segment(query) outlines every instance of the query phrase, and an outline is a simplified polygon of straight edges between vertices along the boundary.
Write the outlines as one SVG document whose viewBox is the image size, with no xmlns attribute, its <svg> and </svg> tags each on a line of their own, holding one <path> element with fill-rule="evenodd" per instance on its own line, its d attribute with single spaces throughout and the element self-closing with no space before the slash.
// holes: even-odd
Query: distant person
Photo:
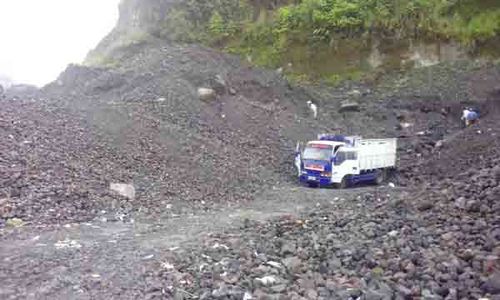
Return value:
<svg viewBox="0 0 500 300">
<path fill-rule="evenodd" d="M 295 157 L 295 161 L 294 163 L 296 168 L 298 172 L 298 176 L 300 177 L 301 173 L 301 158 L 300 147 L 300 143 L 298 142 L 296 146 Z"/>
<path fill-rule="evenodd" d="M 465 127 L 468 127 L 473 124 L 476 123 L 479 118 L 479 112 L 476 110 L 472 108 L 468 107 L 465 107 L 463 111 L 461 120 L 465 122 L 464 123 Z"/>
<path fill-rule="evenodd" d="M 307 101 L 307 105 L 308 107 L 311 111 L 315 120 L 317 117 L 318 112 L 318 108 L 316 104 L 315 104 L 311 101 L 309 101 L 311 100 Z"/>
</svg>

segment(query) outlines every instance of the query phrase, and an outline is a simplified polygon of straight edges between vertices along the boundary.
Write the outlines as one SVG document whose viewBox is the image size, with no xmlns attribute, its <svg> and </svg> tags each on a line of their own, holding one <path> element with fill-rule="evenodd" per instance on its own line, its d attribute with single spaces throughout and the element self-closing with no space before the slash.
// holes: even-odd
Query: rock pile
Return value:
<svg viewBox="0 0 500 300">
<path fill-rule="evenodd" d="M 2 140 L 0 154 L 1 169 L 0 176 L 0 195 L 2 199 L 0 209 L 0 219 L 6 220 L 18 218 L 28 222 L 58 223 L 70 220 L 75 221 L 86 221 L 109 204 L 120 199 L 108 191 L 109 180 L 129 179 L 131 175 L 126 172 L 127 162 L 120 159 L 120 155 L 113 150 L 97 142 L 98 137 L 84 121 L 62 109 L 51 106 L 46 103 L 20 100 L 14 101 L 7 100 L 2 103 L 0 115 L 0 139 Z M 116 201 L 117 209 L 121 206 Z"/>
<path fill-rule="evenodd" d="M 495 299 L 500 297 L 500 186 L 500 131 L 496 126 L 500 121 L 496 115 L 482 120 L 480 124 L 456 134 L 436 149 L 429 148 L 429 153 L 406 170 L 408 176 L 420 189 L 394 195 L 383 193 L 368 193 L 361 197 L 316 208 L 300 218 L 284 218 L 270 222 L 249 224 L 230 234 L 209 236 L 204 242 L 204 246 L 193 248 L 186 252 L 170 254 L 169 258 L 176 267 L 174 273 L 161 271 L 155 275 L 161 277 L 166 285 L 177 287 L 205 299 L 242 299 L 246 295 L 255 299 Z M 173 298 L 179 290 L 175 288 L 168 292 Z M 181 278 L 189 277 L 190 281 L 177 281 Z"/>
</svg>

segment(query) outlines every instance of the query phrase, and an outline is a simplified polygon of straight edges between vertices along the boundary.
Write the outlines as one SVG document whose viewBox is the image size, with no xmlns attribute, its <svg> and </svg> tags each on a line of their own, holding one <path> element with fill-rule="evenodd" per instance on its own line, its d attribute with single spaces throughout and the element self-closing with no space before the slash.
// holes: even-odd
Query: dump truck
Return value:
<svg viewBox="0 0 500 300">
<path fill-rule="evenodd" d="M 379 139 L 364 139 L 358 136 L 347 136 L 327 134 L 319 134 L 317 140 L 307 142 L 302 152 L 299 142 L 296 149 L 295 163 L 300 181 L 311 186 L 328 186 L 333 185 L 339 188 L 344 188 L 358 183 L 371 182 L 378 184 L 382 183 L 387 177 L 391 170 L 396 167 L 397 145 L 397 138 Z"/>
</svg>

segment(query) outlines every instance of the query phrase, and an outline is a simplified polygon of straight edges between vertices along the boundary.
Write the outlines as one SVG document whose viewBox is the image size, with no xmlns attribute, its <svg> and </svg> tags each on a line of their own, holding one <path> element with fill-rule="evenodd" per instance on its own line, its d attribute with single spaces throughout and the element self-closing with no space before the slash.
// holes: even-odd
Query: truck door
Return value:
<svg viewBox="0 0 500 300">
<path fill-rule="evenodd" d="M 359 167 L 358 154 L 356 150 L 352 149 L 346 149 L 340 148 L 335 155 L 334 163 L 332 167 L 332 183 L 340 183 L 345 176 L 352 175 L 359 175 L 360 173 Z"/>
</svg>

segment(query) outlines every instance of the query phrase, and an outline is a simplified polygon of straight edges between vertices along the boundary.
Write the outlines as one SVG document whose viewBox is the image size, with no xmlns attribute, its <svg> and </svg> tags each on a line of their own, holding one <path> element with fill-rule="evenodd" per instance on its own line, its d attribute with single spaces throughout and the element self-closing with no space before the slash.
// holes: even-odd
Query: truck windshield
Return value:
<svg viewBox="0 0 500 300">
<path fill-rule="evenodd" d="M 307 146 L 304 151 L 303 155 L 303 159 L 310 160 L 324 160 L 328 161 L 331 159 L 332 147 L 330 146 L 326 146 L 322 145 L 322 147 L 318 147 L 313 145 L 314 146 Z"/>
</svg>

